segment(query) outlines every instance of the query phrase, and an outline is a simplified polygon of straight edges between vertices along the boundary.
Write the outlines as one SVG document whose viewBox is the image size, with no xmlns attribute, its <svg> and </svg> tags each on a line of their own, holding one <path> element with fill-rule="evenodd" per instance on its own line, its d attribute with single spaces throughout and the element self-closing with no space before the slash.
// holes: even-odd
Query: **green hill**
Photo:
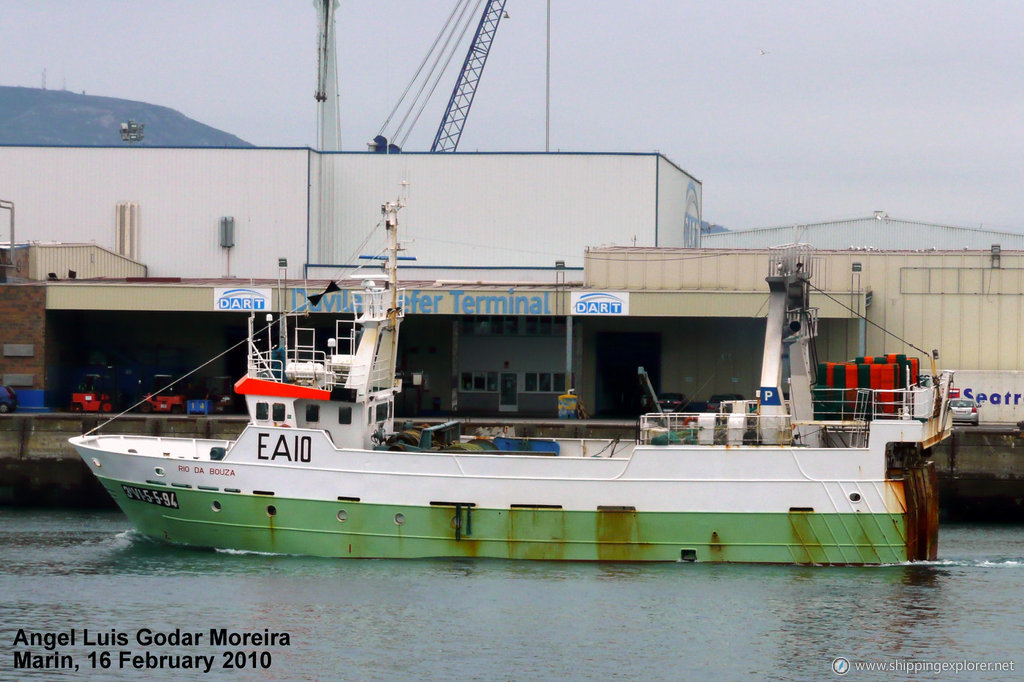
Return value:
<svg viewBox="0 0 1024 682">
<path fill-rule="evenodd" d="M 133 120 L 144 124 L 144 139 L 136 144 L 143 146 L 232 147 L 249 147 L 253 145 L 233 135 L 195 121 L 170 108 L 129 100 L 59 91 L 19 87 L 0 86 L 0 145 L 113 146 L 123 145 L 120 135 L 120 123 Z"/>
</svg>

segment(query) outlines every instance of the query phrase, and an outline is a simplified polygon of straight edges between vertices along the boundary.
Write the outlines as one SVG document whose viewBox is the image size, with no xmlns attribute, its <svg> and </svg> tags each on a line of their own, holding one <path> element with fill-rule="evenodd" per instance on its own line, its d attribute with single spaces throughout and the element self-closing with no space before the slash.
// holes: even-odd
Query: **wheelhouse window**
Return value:
<svg viewBox="0 0 1024 682">
<path fill-rule="evenodd" d="M 265 402 L 258 402 L 256 405 L 256 411 L 255 418 L 258 420 L 267 420 L 269 415 L 269 404 Z"/>
<path fill-rule="evenodd" d="M 273 421 L 281 422 L 285 421 L 286 417 L 286 408 L 285 404 L 281 403 L 274 403 L 272 412 L 273 416 Z"/>
<path fill-rule="evenodd" d="M 310 423 L 315 423 L 319 421 L 319 416 L 320 406 L 317 404 L 310 404 L 306 406 L 306 421 Z"/>
<path fill-rule="evenodd" d="M 344 407 L 338 407 L 338 424 L 352 424 L 352 409 L 349 405 Z"/>
</svg>

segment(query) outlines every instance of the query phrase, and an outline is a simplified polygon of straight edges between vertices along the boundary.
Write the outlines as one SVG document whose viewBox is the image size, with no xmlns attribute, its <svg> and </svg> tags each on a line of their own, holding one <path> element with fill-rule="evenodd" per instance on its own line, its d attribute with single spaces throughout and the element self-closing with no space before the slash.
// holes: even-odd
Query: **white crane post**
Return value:
<svg viewBox="0 0 1024 682">
<path fill-rule="evenodd" d="M 312 0 L 318 16 L 318 28 L 317 51 L 318 57 L 316 98 L 318 115 L 318 145 L 320 151 L 341 151 L 341 141 L 336 46 L 335 17 L 340 0 Z"/>
</svg>

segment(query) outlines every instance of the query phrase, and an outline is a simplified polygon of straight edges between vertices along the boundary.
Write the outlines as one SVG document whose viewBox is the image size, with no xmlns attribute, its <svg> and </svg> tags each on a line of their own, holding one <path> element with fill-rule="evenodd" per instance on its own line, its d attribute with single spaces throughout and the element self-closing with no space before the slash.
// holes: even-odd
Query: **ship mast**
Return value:
<svg viewBox="0 0 1024 682">
<path fill-rule="evenodd" d="M 770 290 L 760 385 L 760 399 L 759 410 L 761 415 L 784 415 L 786 411 L 783 401 L 783 359 L 788 351 L 790 363 L 789 387 L 792 417 L 797 420 L 813 420 L 813 407 L 810 391 L 810 373 L 808 345 L 815 334 L 815 320 L 809 305 L 809 282 L 812 276 L 813 264 L 810 246 L 803 244 L 796 244 L 772 249 L 769 274 L 766 278 Z"/>
<path fill-rule="evenodd" d="M 388 202 L 382 205 L 382 210 L 388 242 L 388 258 L 387 262 L 388 280 L 391 296 L 391 303 L 387 312 L 388 325 L 391 331 L 390 364 L 392 376 L 392 386 L 398 388 L 400 384 L 395 377 L 397 366 L 398 318 L 401 312 L 399 300 L 397 273 L 398 252 L 401 248 L 399 244 L 397 235 L 398 223 L 397 213 L 405 205 L 402 200 Z"/>
<path fill-rule="evenodd" d="M 396 310 L 398 306 L 397 275 L 397 263 L 400 247 L 397 237 L 397 228 L 398 224 L 397 211 L 405 205 L 400 201 L 384 203 L 381 208 L 384 219 L 388 243 L 388 257 L 387 261 L 388 281 L 391 292 L 391 310 Z"/>
</svg>

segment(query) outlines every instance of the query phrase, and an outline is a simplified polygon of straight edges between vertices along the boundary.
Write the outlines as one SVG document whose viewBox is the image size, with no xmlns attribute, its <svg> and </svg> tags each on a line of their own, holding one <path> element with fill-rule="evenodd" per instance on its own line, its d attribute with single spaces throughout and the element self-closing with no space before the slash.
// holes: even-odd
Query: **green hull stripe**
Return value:
<svg viewBox="0 0 1024 682">
<path fill-rule="evenodd" d="M 496 509 L 438 506 L 381 505 L 347 501 L 319 501 L 173 488 L 178 505 L 176 509 L 128 497 L 117 480 L 100 479 L 139 532 L 156 539 L 193 546 L 330 557 L 375 558 L 480 557 L 511 559 L 632 561 L 679 561 L 684 555 L 709 562 L 841 564 L 897 563 L 907 561 L 905 524 L 902 514 L 741 513 L 725 512 L 640 512 L 628 510 L 576 511 L 525 508 Z"/>
</svg>

